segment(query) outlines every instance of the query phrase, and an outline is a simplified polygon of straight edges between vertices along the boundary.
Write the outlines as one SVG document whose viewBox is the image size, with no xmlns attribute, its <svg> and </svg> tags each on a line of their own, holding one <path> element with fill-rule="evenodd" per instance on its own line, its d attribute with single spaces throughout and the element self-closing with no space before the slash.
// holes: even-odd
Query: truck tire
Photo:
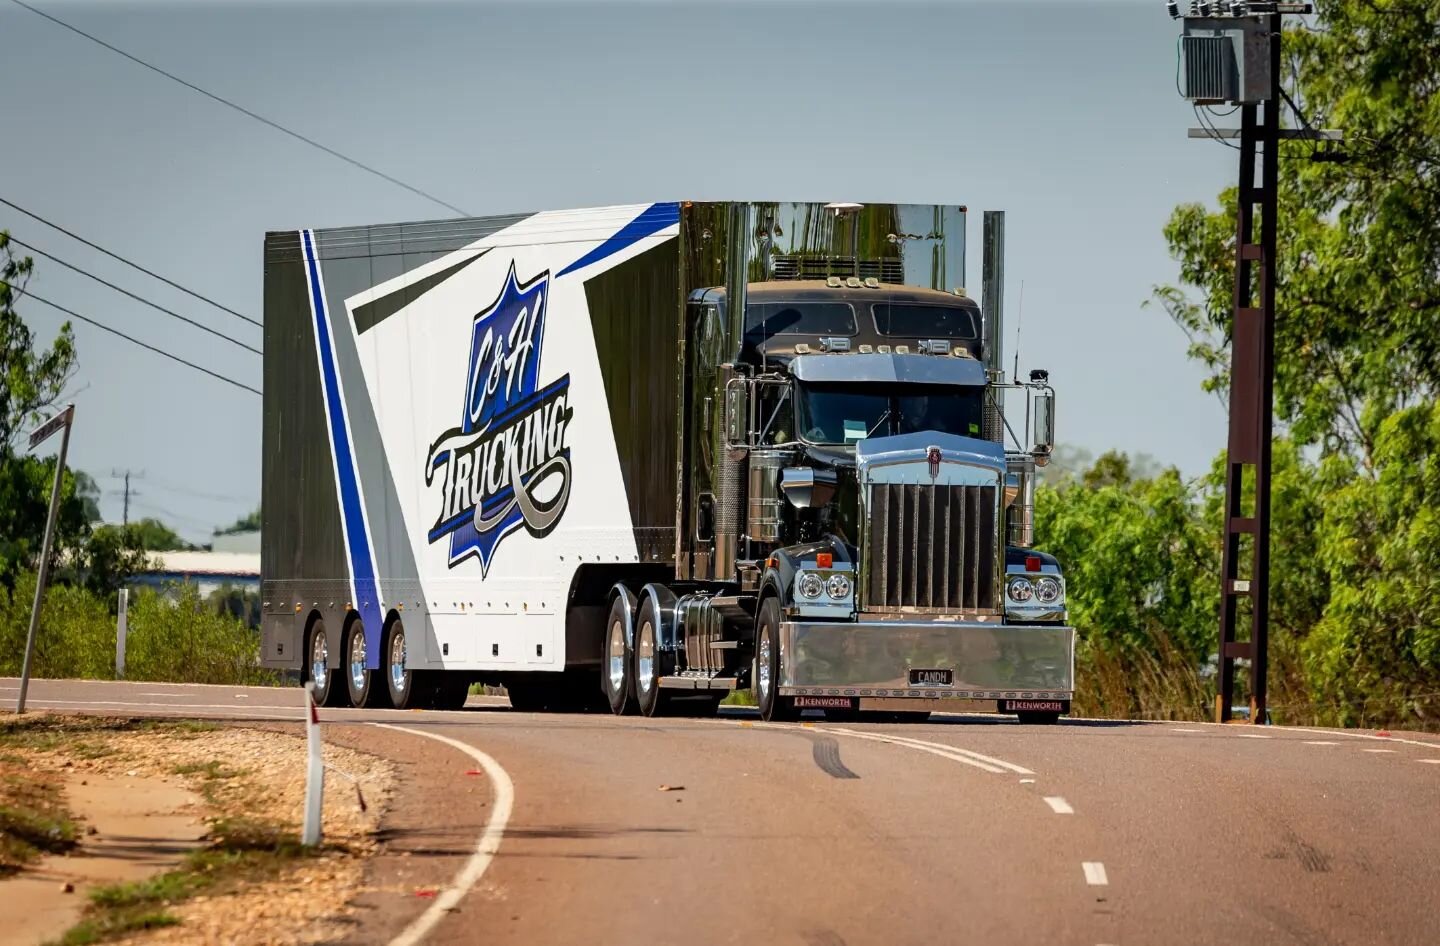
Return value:
<svg viewBox="0 0 1440 946">
<path fill-rule="evenodd" d="M 756 632 L 756 650 L 754 680 L 757 703 L 762 719 L 766 721 L 786 721 L 798 719 L 799 713 L 792 698 L 778 695 L 778 682 L 781 678 L 782 660 L 779 643 L 780 608 L 778 598 L 771 597 L 764 600 L 759 611 Z"/>
<path fill-rule="evenodd" d="M 313 682 L 315 686 L 313 698 L 318 705 L 326 707 L 341 707 L 346 705 L 347 689 L 339 680 L 337 669 L 329 666 L 328 640 L 324 619 L 317 619 L 311 624 L 306 643 L 306 666 L 301 680 Z"/>
<path fill-rule="evenodd" d="M 601 689 L 611 710 L 616 715 L 627 715 L 634 710 L 632 667 L 633 659 L 628 615 L 625 603 L 618 594 L 614 600 L 607 620 L 603 660 L 601 668 Z"/>
<path fill-rule="evenodd" d="M 345 637 L 343 670 L 350 704 L 357 708 L 371 708 L 384 706 L 386 693 L 382 684 L 378 686 L 377 674 L 366 667 L 368 656 L 363 621 L 354 620 L 349 623 Z"/>
<path fill-rule="evenodd" d="M 1019 724 L 1030 725 L 1054 725 L 1058 723 L 1061 713 L 1053 711 L 1019 711 L 1017 715 Z"/>
<path fill-rule="evenodd" d="M 397 619 L 390 624 L 382 643 L 382 661 L 381 668 L 391 706 L 397 709 L 419 708 L 424 705 L 428 681 L 426 673 L 413 671 L 406 668 L 408 642 L 403 622 Z"/>
<path fill-rule="evenodd" d="M 668 655 L 659 648 L 656 629 L 657 620 L 654 612 L 653 599 L 647 596 L 638 614 L 633 647 L 634 657 L 633 677 L 637 702 L 640 712 L 647 717 L 669 715 L 675 701 L 672 694 L 659 685 L 661 678 L 669 674 L 672 662 Z"/>
<path fill-rule="evenodd" d="M 430 678 L 428 705 L 435 710 L 456 711 L 463 709 L 468 699 L 470 684 L 470 677 L 464 673 L 456 671 L 431 671 L 427 673 Z"/>
</svg>

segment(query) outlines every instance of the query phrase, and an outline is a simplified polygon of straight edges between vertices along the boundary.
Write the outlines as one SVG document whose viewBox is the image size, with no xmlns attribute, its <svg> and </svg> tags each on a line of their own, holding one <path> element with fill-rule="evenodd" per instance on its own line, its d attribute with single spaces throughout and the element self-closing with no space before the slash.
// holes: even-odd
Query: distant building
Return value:
<svg viewBox="0 0 1440 946">
<path fill-rule="evenodd" d="M 245 553 L 259 555 L 261 550 L 261 533 L 257 530 L 246 532 L 213 535 L 210 545 L 212 550 L 217 553 L 223 552 L 230 553 Z"/>
<path fill-rule="evenodd" d="M 174 582 L 194 583 L 202 598 L 226 586 L 244 591 L 258 593 L 260 588 L 260 555 L 258 549 L 253 552 L 227 551 L 174 551 L 150 553 L 157 566 L 154 570 L 132 576 L 127 584 L 134 586 L 148 586 L 161 587 Z"/>
</svg>

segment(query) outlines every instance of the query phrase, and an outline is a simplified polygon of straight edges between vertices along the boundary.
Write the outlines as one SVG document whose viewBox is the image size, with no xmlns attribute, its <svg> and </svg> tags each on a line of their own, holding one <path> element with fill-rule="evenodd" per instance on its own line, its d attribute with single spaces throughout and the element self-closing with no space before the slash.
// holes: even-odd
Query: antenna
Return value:
<svg viewBox="0 0 1440 946">
<path fill-rule="evenodd" d="M 1016 322 L 1016 340 L 1015 347 L 1014 368 L 1012 374 L 1012 381 L 1019 378 L 1018 365 L 1019 361 L 1021 329 L 1023 320 L 1024 280 L 1022 279 L 1020 285 Z"/>
</svg>

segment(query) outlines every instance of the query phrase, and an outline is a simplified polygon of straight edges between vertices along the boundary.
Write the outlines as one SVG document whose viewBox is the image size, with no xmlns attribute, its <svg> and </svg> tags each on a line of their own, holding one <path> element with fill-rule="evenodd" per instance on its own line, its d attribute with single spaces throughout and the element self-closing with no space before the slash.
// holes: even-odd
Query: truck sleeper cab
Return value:
<svg viewBox="0 0 1440 946">
<path fill-rule="evenodd" d="M 263 662 L 300 671 L 331 704 L 458 707 L 472 681 L 504 684 L 516 708 L 710 713 L 732 689 L 752 689 L 763 718 L 958 709 L 1010 712 L 1048 723 L 1070 709 L 1075 632 L 1066 623 L 1064 578 L 1054 558 L 1031 549 L 1033 480 L 1053 441 L 1053 393 L 1043 373 L 1007 384 L 999 365 L 1002 216 L 985 215 L 984 309 L 963 291 L 938 288 L 964 272 L 965 209 L 953 206 L 684 203 L 380 228 L 271 234 L 267 241 Z M 1005 394 L 1024 396 L 1023 441 L 1006 450 Z"/>
</svg>

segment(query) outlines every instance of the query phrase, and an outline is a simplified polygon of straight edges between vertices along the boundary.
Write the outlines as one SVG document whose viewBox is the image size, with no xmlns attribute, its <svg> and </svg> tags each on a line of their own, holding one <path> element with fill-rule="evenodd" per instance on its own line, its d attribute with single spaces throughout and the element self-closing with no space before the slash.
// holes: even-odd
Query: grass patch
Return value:
<svg viewBox="0 0 1440 946">
<path fill-rule="evenodd" d="M 112 885 L 92 890 L 84 919 L 57 942 L 62 946 L 78 946 L 117 939 L 136 931 L 180 924 L 180 920 L 166 910 L 203 892 L 223 893 L 247 883 L 269 880 L 289 864 L 315 853 L 301 845 L 292 831 L 262 820 L 245 817 L 227 817 L 212 822 L 210 846 L 191 853 L 180 868 L 137 882 Z"/>
<path fill-rule="evenodd" d="M 122 937 L 131 933 L 179 925 L 180 919 L 164 911 L 144 909 L 131 910 L 116 911 L 92 920 L 85 920 L 70 929 L 57 943 L 61 946 L 86 946 Z"/>
<path fill-rule="evenodd" d="M 754 706 L 758 704 L 753 689 L 744 689 L 742 690 L 733 690 L 721 701 L 721 705 Z"/>
<path fill-rule="evenodd" d="M 47 853 L 61 853 L 75 847 L 80 830 L 65 806 L 59 783 L 27 768 L 18 768 L 7 765 L 0 768 L 0 876 L 11 874 Z"/>
<path fill-rule="evenodd" d="M 241 770 L 227 769 L 220 760 L 211 760 L 204 763 L 192 763 L 180 765 L 173 768 L 174 774 L 183 776 L 194 775 L 203 775 L 206 780 L 228 779 L 243 774 Z"/>
</svg>

